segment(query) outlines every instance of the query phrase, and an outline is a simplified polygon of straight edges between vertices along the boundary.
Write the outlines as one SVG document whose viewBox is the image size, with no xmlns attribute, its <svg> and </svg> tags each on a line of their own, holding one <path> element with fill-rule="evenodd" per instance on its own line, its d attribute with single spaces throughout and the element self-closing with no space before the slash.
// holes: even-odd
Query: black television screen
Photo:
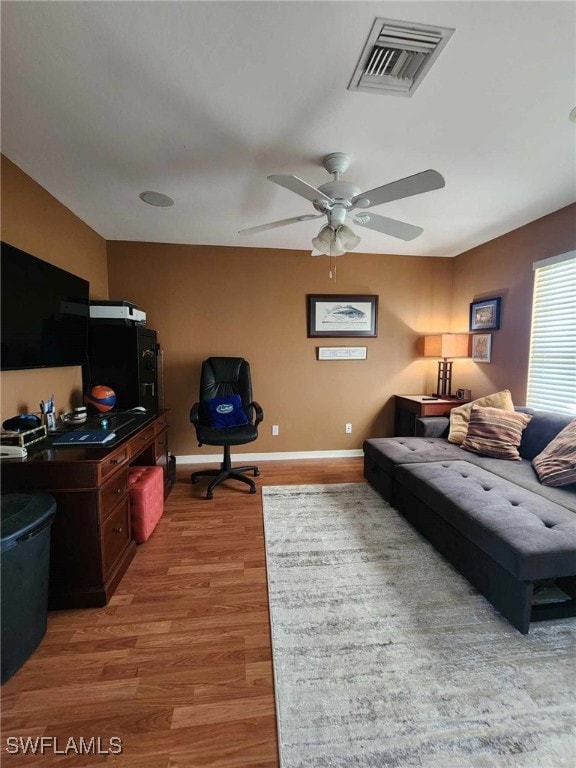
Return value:
<svg viewBox="0 0 576 768">
<path fill-rule="evenodd" d="M 87 338 L 89 315 L 89 282 L 3 242 L 1 246 L 1 339 L 0 357 L 2 370 L 9 370 L 82 365 L 87 360 Z"/>
</svg>

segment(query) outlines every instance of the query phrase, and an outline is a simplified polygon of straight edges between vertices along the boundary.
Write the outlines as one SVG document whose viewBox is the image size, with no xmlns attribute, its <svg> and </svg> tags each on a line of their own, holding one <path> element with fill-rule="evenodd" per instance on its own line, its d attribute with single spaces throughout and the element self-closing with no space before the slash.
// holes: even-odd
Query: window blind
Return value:
<svg viewBox="0 0 576 768">
<path fill-rule="evenodd" d="M 535 263 L 535 275 L 527 398 L 527 405 L 534 408 L 576 416 L 576 251 Z"/>
</svg>

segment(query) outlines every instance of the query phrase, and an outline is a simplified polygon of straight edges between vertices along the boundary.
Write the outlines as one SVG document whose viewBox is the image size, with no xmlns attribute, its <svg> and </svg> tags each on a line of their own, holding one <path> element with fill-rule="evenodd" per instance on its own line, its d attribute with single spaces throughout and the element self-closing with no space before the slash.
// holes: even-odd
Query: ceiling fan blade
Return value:
<svg viewBox="0 0 576 768">
<path fill-rule="evenodd" d="M 430 169 L 359 194 L 352 198 L 353 207 L 360 201 L 359 207 L 367 208 L 384 203 L 419 194 L 441 188 L 445 186 L 445 181 L 441 174 L 434 170 Z M 361 200 L 368 200 L 369 204 L 363 204 Z"/>
<path fill-rule="evenodd" d="M 283 226 L 290 224 L 314 219 L 323 217 L 325 214 L 321 213 L 316 215 L 312 214 L 307 214 L 300 216 L 290 218 L 248 228 L 246 229 L 240 230 L 238 234 L 249 235 Z"/>
<path fill-rule="evenodd" d="M 329 197 L 318 189 L 315 188 L 304 181 L 293 175 L 276 174 L 266 177 L 271 181 L 303 197 L 312 202 L 322 200 L 328 203 L 334 203 L 333 199 Z"/>
<path fill-rule="evenodd" d="M 367 212 L 368 213 L 358 213 L 353 218 L 353 224 L 367 228 L 407 241 L 411 240 L 419 236 L 423 232 L 422 228 L 398 220 Z"/>
</svg>

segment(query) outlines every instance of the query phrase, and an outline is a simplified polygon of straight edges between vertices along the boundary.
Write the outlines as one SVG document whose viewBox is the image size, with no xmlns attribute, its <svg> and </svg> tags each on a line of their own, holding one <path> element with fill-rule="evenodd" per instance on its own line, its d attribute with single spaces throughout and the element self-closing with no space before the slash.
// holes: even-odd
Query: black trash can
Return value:
<svg viewBox="0 0 576 768">
<path fill-rule="evenodd" d="M 47 617 L 50 546 L 50 528 L 56 512 L 56 502 L 51 495 L 44 493 L 10 493 L 0 496 L 1 506 L 1 684 L 5 682 L 24 664 L 40 643 L 46 631 Z"/>
</svg>

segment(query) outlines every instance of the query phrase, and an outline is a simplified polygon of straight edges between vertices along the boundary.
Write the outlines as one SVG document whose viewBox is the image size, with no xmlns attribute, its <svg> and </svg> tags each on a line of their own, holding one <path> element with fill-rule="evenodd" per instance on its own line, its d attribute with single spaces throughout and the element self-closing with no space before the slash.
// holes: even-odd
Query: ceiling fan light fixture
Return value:
<svg viewBox="0 0 576 768">
<path fill-rule="evenodd" d="M 347 251 L 352 250 L 358 246 L 362 239 L 354 233 L 348 226 L 342 225 L 344 226 L 339 227 L 336 233 L 343 246 Z"/>
<path fill-rule="evenodd" d="M 330 246 L 329 256 L 340 256 L 346 254 L 346 249 L 337 231 L 335 231 L 334 238 Z"/>
<path fill-rule="evenodd" d="M 331 226 L 336 229 L 344 224 L 347 212 L 346 208 L 342 205 L 335 205 L 329 213 L 328 215 L 329 221 Z"/>
<path fill-rule="evenodd" d="M 313 238 L 312 243 L 315 249 L 326 255 L 333 256 L 339 256 L 356 247 L 360 242 L 360 238 L 348 227 L 344 225 L 335 228 L 329 224 L 325 224 L 321 229 L 317 237 Z"/>
<path fill-rule="evenodd" d="M 330 256 L 330 248 L 334 238 L 334 229 L 329 224 L 325 224 L 321 229 L 317 236 L 311 240 L 313 245 L 318 251 Z"/>
</svg>

